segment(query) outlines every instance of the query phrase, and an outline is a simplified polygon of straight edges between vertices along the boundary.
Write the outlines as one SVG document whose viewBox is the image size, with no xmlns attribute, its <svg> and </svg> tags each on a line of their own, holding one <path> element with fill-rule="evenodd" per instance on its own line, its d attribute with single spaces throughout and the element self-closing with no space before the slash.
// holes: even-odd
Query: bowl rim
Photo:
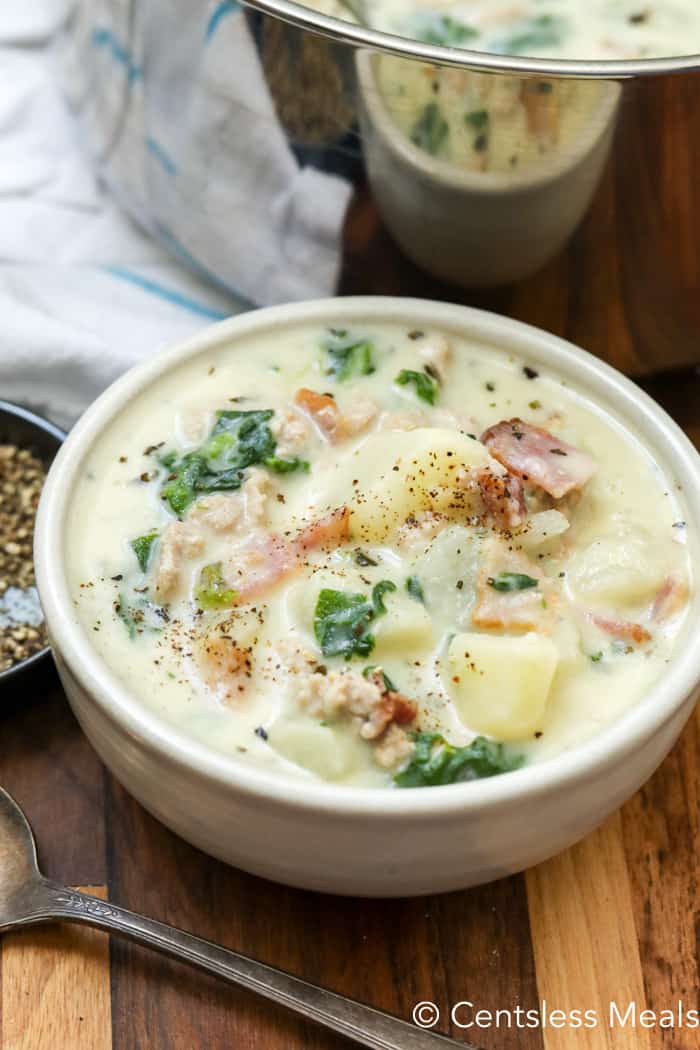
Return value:
<svg viewBox="0 0 700 1050">
<path fill-rule="evenodd" d="M 508 56 L 425 43 L 379 30 L 375 30 L 316 11 L 292 0 L 244 0 L 247 6 L 279 19 L 284 22 L 328 38 L 338 43 L 381 51 L 438 65 L 447 65 L 486 72 L 586 79 L 626 79 L 635 77 L 700 71 L 700 53 L 690 55 L 630 60 L 559 60 L 519 56 Z"/>
<path fill-rule="evenodd" d="M 4 415 L 19 418 L 31 428 L 38 430 L 48 435 L 56 441 L 56 453 L 61 446 L 66 437 L 66 432 L 49 420 L 24 406 L 4 399 L 0 399 L 0 417 Z M 30 656 L 0 671 L 0 686 L 6 683 L 13 684 L 20 675 L 27 673 L 48 657 L 52 647 L 48 644 Z"/>
<path fill-rule="evenodd" d="M 700 645 L 689 643 L 700 641 L 700 593 L 695 589 L 683 636 L 667 673 L 655 683 L 640 703 L 588 741 L 552 757 L 502 776 L 421 790 L 352 787 L 304 780 L 239 762 L 191 738 L 142 704 L 119 680 L 97 654 L 77 620 L 68 589 L 63 556 L 65 518 L 76 473 L 97 436 L 122 407 L 165 373 L 198 355 L 243 341 L 248 335 L 304 323 L 336 324 L 341 321 L 397 321 L 403 325 L 441 326 L 482 344 L 498 346 L 564 379 L 640 439 L 643 435 L 670 477 L 682 488 L 689 519 L 700 526 L 700 456 L 682 430 L 645 392 L 611 366 L 561 338 L 517 320 L 465 306 L 413 298 L 358 296 L 326 299 L 268 307 L 240 315 L 208 327 L 190 339 L 159 352 L 133 368 L 110 386 L 80 418 L 56 456 L 43 490 L 35 529 L 35 556 L 37 583 L 54 649 L 95 705 L 133 739 L 162 757 L 226 789 L 303 812 L 332 812 L 364 820 L 388 817 L 401 819 L 495 808 L 598 775 L 606 765 L 634 751 L 676 715 L 700 683 Z M 697 546 L 696 529 L 689 528 L 688 541 Z"/>
</svg>

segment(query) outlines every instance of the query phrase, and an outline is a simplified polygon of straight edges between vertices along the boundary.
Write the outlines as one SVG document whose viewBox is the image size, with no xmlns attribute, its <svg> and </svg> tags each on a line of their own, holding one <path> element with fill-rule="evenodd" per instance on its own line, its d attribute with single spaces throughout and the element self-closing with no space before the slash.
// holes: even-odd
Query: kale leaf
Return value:
<svg viewBox="0 0 700 1050">
<path fill-rule="evenodd" d="M 459 47 L 478 38 L 480 34 L 478 30 L 466 24 L 447 15 L 441 15 L 428 11 L 416 12 L 411 22 L 411 35 L 416 39 L 430 44 Z"/>
<path fill-rule="evenodd" d="M 490 121 L 490 116 L 488 110 L 482 108 L 470 112 L 465 115 L 465 123 L 475 131 L 479 132 L 484 131 L 488 128 Z"/>
<path fill-rule="evenodd" d="M 439 384 L 437 380 L 426 372 L 421 372 L 403 369 L 399 373 L 395 381 L 399 385 L 403 386 L 413 383 L 416 389 L 416 393 L 419 398 L 431 405 L 436 403 L 439 391 Z"/>
<path fill-rule="evenodd" d="M 364 678 L 369 678 L 377 672 L 381 673 L 384 686 L 387 691 L 394 692 L 398 692 L 398 688 L 384 670 L 376 665 L 368 665 L 363 669 L 362 674 Z"/>
<path fill-rule="evenodd" d="M 410 138 L 413 144 L 431 155 L 436 155 L 444 144 L 449 133 L 449 127 L 437 102 L 431 100 L 422 110 L 412 129 Z"/>
<path fill-rule="evenodd" d="M 369 626 L 375 614 L 373 607 L 362 594 L 351 594 L 326 588 L 320 591 L 314 615 L 314 633 L 324 656 L 342 656 L 347 660 L 355 655 L 368 656 L 374 647 L 374 637 L 369 631 Z"/>
<path fill-rule="evenodd" d="M 524 760 L 522 756 L 509 755 L 502 743 L 478 736 L 467 747 L 457 747 L 448 743 L 439 732 L 419 732 L 414 735 L 415 749 L 409 763 L 394 776 L 394 781 L 399 788 L 437 786 L 484 778 L 511 771 L 520 767 Z"/>
<path fill-rule="evenodd" d="M 527 54 L 536 49 L 555 47 L 561 44 L 565 31 L 568 27 L 566 20 L 558 16 L 550 14 L 542 14 L 524 22 L 521 29 L 505 40 L 494 46 L 493 50 L 506 54 Z"/>
<path fill-rule="evenodd" d="M 538 580 L 526 574 L 506 572 L 502 572 L 493 577 L 489 577 L 487 582 L 491 587 L 500 592 L 507 592 L 520 591 L 538 586 Z"/>
<path fill-rule="evenodd" d="M 145 574 L 148 570 L 150 561 L 152 556 L 155 543 L 158 538 L 158 532 L 155 528 L 147 533 L 130 541 L 130 545 L 136 556 L 140 569 Z"/>
<path fill-rule="evenodd" d="M 406 590 L 410 596 L 421 603 L 425 604 L 425 597 L 423 588 L 417 576 L 411 575 L 406 580 Z"/>
<path fill-rule="evenodd" d="M 275 455 L 265 459 L 264 465 L 276 473 L 284 474 L 300 470 L 303 472 L 308 473 L 310 469 L 310 465 L 308 461 L 303 460 L 298 457 L 293 457 L 289 459 L 282 458 Z"/>
<path fill-rule="evenodd" d="M 168 623 L 168 615 L 165 609 L 161 606 L 140 595 L 135 594 L 128 596 L 122 592 L 115 602 L 113 607 L 115 613 L 123 622 L 131 639 L 145 632 L 156 632 L 161 630 L 164 623 Z"/>
<path fill-rule="evenodd" d="M 384 594 L 396 591 L 396 584 L 388 580 L 384 580 L 379 582 L 372 588 L 371 599 L 375 615 L 376 616 L 387 612 L 383 597 Z"/>
<path fill-rule="evenodd" d="M 362 594 L 344 592 L 326 588 L 320 591 L 314 614 L 314 633 L 324 656 L 343 656 L 347 661 L 353 656 L 368 656 L 374 648 L 375 640 L 369 628 L 375 618 L 386 612 L 383 595 L 397 589 L 392 581 L 381 581 L 373 588 L 370 601 Z"/>
<path fill-rule="evenodd" d="M 371 374 L 376 370 L 373 358 L 374 346 L 370 340 L 344 329 L 330 328 L 322 345 L 325 356 L 325 374 L 334 378 L 339 381 L 343 381 L 355 376 L 362 376 Z"/>
<path fill-rule="evenodd" d="M 182 517 L 190 504 L 202 494 L 239 489 L 245 479 L 244 470 L 252 465 L 261 464 L 278 473 L 308 469 L 308 463 L 298 458 L 287 460 L 276 456 L 276 440 L 268 424 L 274 414 L 273 409 L 244 411 L 238 410 L 222 410 L 217 413 L 217 420 L 207 440 L 198 448 L 180 456 L 174 450 L 159 456 L 159 463 L 168 472 L 160 496 L 178 517 Z"/>
<path fill-rule="evenodd" d="M 222 573 L 222 565 L 221 561 L 204 566 L 201 570 L 194 593 L 195 599 L 200 608 L 204 610 L 218 609 L 232 605 L 236 597 L 236 592 L 227 586 Z"/>
</svg>

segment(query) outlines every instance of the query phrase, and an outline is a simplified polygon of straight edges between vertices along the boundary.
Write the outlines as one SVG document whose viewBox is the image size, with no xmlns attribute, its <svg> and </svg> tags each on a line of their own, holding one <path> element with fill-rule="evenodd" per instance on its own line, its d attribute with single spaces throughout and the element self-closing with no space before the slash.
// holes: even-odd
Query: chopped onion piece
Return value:
<svg viewBox="0 0 700 1050">
<path fill-rule="evenodd" d="M 537 512 L 527 520 L 518 534 L 518 538 L 524 548 L 529 549 L 538 547 L 561 535 L 568 530 L 570 523 L 563 513 L 555 509 Z"/>
</svg>

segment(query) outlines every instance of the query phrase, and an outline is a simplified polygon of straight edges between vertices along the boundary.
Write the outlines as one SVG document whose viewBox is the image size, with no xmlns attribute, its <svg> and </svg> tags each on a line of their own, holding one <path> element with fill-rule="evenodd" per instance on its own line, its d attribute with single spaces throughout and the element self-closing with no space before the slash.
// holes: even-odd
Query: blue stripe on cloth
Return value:
<svg viewBox="0 0 700 1050">
<path fill-rule="evenodd" d="M 214 320 L 222 320 L 229 316 L 227 313 L 197 301 L 178 291 L 163 285 L 134 271 L 118 266 L 104 266 L 104 270 L 114 276 L 130 283 L 149 293 L 198 315 Z"/>
<path fill-rule="evenodd" d="M 238 301 L 237 305 L 245 309 L 255 308 L 256 304 L 248 296 L 229 284 L 208 268 L 195 257 L 188 250 L 174 235 L 169 229 L 160 223 L 155 222 L 155 232 L 166 248 L 190 269 L 229 295 L 234 296 Z"/>
<path fill-rule="evenodd" d="M 205 36 L 205 41 L 209 41 L 216 31 L 221 20 L 227 15 L 239 10 L 240 4 L 235 0 L 222 0 L 215 8 L 210 17 L 207 26 Z"/>
<path fill-rule="evenodd" d="M 145 139 L 145 144 L 148 151 L 157 161 L 165 172 L 172 177 L 177 174 L 177 168 L 175 163 L 163 146 L 158 143 L 154 138 L 148 135 Z"/>
<path fill-rule="evenodd" d="M 144 71 L 134 62 L 129 50 L 115 36 L 109 28 L 95 28 L 92 33 L 91 40 L 93 47 L 106 49 L 111 55 L 115 62 L 125 68 L 130 83 L 142 77 Z"/>
</svg>

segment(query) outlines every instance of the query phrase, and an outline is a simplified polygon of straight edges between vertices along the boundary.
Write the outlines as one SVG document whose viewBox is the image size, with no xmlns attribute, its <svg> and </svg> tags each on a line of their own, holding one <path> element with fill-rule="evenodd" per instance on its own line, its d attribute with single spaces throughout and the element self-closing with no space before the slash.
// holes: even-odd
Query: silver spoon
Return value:
<svg viewBox="0 0 700 1050">
<path fill-rule="evenodd" d="M 17 928 L 56 921 L 81 923 L 130 939 L 224 978 L 285 1006 L 306 1018 L 373 1050 L 479 1050 L 471 1044 L 456 1042 L 314 985 L 284 972 L 163 923 L 145 917 L 48 880 L 39 872 L 35 842 L 31 828 L 22 811 L 9 794 L 0 787 L 0 934 Z"/>
</svg>

